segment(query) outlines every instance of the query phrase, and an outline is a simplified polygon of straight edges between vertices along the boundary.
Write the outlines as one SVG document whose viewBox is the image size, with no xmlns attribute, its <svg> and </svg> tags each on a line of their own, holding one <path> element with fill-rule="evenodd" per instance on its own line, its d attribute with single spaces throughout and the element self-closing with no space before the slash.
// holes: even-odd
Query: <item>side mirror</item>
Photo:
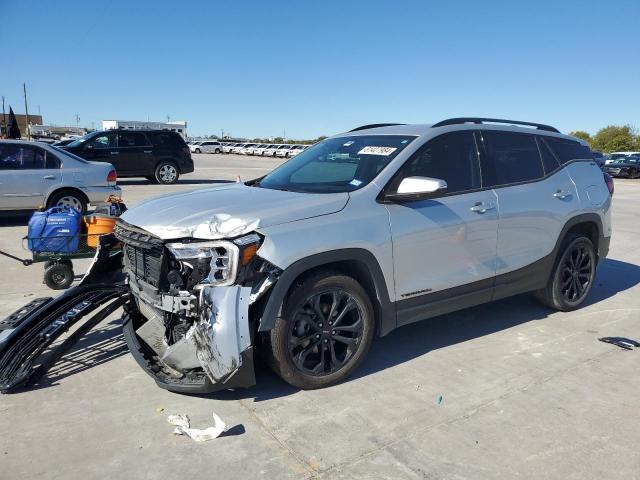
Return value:
<svg viewBox="0 0 640 480">
<path fill-rule="evenodd" d="M 426 177 L 413 176 L 415 177 L 408 177 L 403 179 L 398 187 L 396 192 L 386 192 L 383 198 L 386 201 L 400 203 L 428 199 L 446 193 L 447 188 L 447 184 L 445 180 Z"/>
</svg>

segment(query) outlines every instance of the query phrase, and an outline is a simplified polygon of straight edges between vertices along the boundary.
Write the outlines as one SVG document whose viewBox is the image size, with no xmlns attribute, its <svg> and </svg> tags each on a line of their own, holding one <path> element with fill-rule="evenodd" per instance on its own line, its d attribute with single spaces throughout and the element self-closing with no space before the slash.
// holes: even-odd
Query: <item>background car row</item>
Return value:
<svg viewBox="0 0 640 480">
<path fill-rule="evenodd" d="M 269 144 L 247 143 L 235 143 L 212 141 L 195 141 L 189 143 L 189 148 L 192 153 L 229 153 L 247 155 L 267 156 L 288 158 L 296 155 L 307 148 L 309 145 L 287 144 Z"/>
</svg>

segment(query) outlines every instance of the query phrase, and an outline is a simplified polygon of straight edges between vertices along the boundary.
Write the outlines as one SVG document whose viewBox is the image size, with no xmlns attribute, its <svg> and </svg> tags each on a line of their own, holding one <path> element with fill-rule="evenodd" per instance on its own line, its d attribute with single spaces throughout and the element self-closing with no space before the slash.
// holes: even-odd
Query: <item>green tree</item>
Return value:
<svg viewBox="0 0 640 480">
<path fill-rule="evenodd" d="M 590 134 L 584 131 L 574 131 L 569 133 L 569 135 L 582 139 L 590 143 L 591 143 L 591 138 Z"/>
<path fill-rule="evenodd" d="M 633 128 L 629 125 L 619 126 L 610 125 L 600 130 L 592 137 L 591 143 L 591 148 L 605 152 L 622 151 L 635 150 L 640 142 L 640 139 Z"/>
</svg>

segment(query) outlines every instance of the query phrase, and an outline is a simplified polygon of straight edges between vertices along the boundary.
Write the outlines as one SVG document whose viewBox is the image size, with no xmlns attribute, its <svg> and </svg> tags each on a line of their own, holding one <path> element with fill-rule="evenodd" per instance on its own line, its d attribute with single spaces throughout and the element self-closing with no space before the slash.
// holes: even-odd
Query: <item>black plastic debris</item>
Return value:
<svg viewBox="0 0 640 480">
<path fill-rule="evenodd" d="M 640 342 L 630 339 L 623 337 L 604 337 L 599 339 L 599 341 L 612 344 L 624 349 L 629 350 L 633 350 L 635 346 L 635 348 L 640 348 Z"/>
</svg>

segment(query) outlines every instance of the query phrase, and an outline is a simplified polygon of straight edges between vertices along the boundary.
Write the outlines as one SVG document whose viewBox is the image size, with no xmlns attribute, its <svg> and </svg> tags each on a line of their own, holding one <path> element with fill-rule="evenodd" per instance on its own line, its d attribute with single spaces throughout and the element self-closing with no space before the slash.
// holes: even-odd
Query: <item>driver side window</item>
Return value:
<svg viewBox="0 0 640 480">
<path fill-rule="evenodd" d="M 116 133 L 106 133 L 108 134 L 103 134 L 96 137 L 91 141 L 90 145 L 97 149 L 102 149 L 113 148 L 117 147 L 116 137 Z"/>
<path fill-rule="evenodd" d="M 445 180 L 447 184 L 447 194 L 479 189 L 481 185 L 480 169 L 477 148 L 473 132 L 469 131 L 462 131 L 443 134 L 429 141 L 422 147 L 404 164 L 396 175 L 390 186 L 390 191 L 396 191 L 400 183 L 404 178 L 418 176 Z"/>
</svg>

